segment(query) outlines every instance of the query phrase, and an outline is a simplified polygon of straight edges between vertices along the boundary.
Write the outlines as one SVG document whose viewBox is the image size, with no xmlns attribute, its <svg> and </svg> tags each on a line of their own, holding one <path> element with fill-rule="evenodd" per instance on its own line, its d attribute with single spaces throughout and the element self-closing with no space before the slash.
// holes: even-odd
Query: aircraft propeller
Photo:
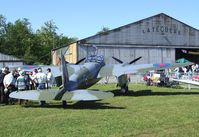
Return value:
<svg viewBox="0 0 199 137">
<path fill-rule="evenodd" d="M 137 61 L 143 57 L 139 57 L 129 62 L 128 64 L 132 64 L 136 62 Z M 124 62 L 122 61 L 121 60 L 114 57 L 112 57 L 112 58 L 121 64 Z"/>
<path fill-rule="evenodd" d="M 74 64 L 76 65 L 80 63 L 86 59 L 85 57 L 81 59 Z"/>
</svg>

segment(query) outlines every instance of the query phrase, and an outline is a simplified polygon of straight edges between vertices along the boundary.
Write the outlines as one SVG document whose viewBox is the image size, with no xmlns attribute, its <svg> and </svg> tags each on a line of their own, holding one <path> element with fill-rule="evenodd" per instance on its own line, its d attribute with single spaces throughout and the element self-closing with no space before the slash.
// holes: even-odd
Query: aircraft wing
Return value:
<svg viewBox="0 0 199 137">
<path fill-rule="evenodd" d="M 182 83 L 194 85 L 199 86 L 199 82 L 197 81 L 188 80 L 178 79 L 171 79 L 171 80 Z"/>
<path fill-rule="evenodd" d="M 48 69 L 46 68 L 51 68 L 51 72 L 52 72 L 54 77 L 61 76 L 61 70 L 59 66 L 47 65 L 22 65 L 18 66 L 9 66 L 10 70 L 21 68 L 22 70 L 31 72 L 35 69 L 38 69 L 39 67 L 42 68 L 42 69 L 44 72 Z"/>
<path fill-rule="evenodd" d="M 98 100 L 107 99 L 113 97 L 114 95 L 113 93 L 107 92 L 95 91 L 87 90 L 81 89 L 83 90 L 76 90 L 68 92 L 65 92 L 62 97 L 61 100 L 72 101 L 85 101 Z M 43 100 L 45 101 L 54 100 L 58 93 L 58 90 L 47 89 L 45 90 L 36 90 L 18 91 L 13 92 L 8 95 L 12 98 L 28 100 L 33 100 L 38 101 Z"/>
<path fill-rule="evenodd" d="M 22 65 L 18 66 L 9 66 L 9 67 L 11 70 L 19 68 L 23 69 L 25 71 L 33 71 L 34 69 L 38 69 L 40 67 L 44 70 L 42 71 L 46 71 L 48 69 L 46 68 L 51 68 L 51 71 L 54 77 L 61 76 L 62 74 L 62 72 L 60 66 L 48 65 Z M 67 64 L 67 65 L 69 76 L 72 75 L 72 74 L 80 69 L 82 65 Z"/>
<path fill-rule="evenodd" d="M 131 64 L 114 64 L 106 65 L 100 69 L 102 70 L 99 71 L 98 77 L 113 76 L 117 76 L 117 77 L 122 75 L 125 74 L 129 74 L 141 72 L 144 72 L 155 69 L 161 69 L 172 68 L 186 66 L 193 64 L 191 63 L 176 63 L 172 64 L 135 64 L 137 65 Z"/>
</svg>

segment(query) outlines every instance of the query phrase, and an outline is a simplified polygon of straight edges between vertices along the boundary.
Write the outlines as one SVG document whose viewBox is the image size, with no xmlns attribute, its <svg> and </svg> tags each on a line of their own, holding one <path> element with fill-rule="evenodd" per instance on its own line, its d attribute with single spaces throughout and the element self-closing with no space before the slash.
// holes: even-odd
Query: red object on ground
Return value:
<svg viewBox="0 0 199 137">
<path fill-rule="evenodd" d="M 199 75 L 194 75 L 193 78 L 199 80 Z"/>
</svg>

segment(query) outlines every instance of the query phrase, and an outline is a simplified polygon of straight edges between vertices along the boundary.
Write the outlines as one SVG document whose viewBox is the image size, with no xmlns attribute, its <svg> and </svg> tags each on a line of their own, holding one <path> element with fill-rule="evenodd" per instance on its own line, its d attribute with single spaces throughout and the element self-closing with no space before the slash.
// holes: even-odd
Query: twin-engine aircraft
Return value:
<svg viewBox="0 0 199 137">
<path fill-rule="evenodd" d="M 17 91 L 11 93 L 10 96 L 12 98 L 30 100 L 44 101 L 55 100 L 59 100 L 63 101 L 63 105 L 66 105 L 66 101 L 81 101 L 100 100 L 110 98 L 114 96 L 113 93 L 107 92 L 87 90 L 90 87 L 95 84 L 104 77 L 111 76 L 116 76 L 118 80 L 118 84 L 121 88 L 121 92 L 126 93 L 128 90 L 128 83 L 129 83 L 128 79 L 127 74 L 138 73 L 136 72 L 142 71 L 143 72 L 147 70 L 151 70 L 161 68 L 166 68 L 178 66 L 185 66 L 190 64 L 176 64 L 172 65 L 168 64 L 132 64 L 137 61 L 142 57 L 139 57 L 129 63 L 125 63 L 118 59 L 114 57 L 112 58 L 121 64 L 105 64 L 103 56 L 97 55 L 91 55 L 87 57 L 82 59 L 75 64 L 70 64 L 66 62 L 63 55 L 61 55 L 62 76 L 63 86 L 60 90 L 52 89 L 39 90 Z M 57 67 L 53 67 L 51 71 L 61 73 L 60 69 Z M 30 66 L 25 68 L 35 68 Z M 82 64 L 78 64 L 83 61 L 85 62 Z"/>
</svg>

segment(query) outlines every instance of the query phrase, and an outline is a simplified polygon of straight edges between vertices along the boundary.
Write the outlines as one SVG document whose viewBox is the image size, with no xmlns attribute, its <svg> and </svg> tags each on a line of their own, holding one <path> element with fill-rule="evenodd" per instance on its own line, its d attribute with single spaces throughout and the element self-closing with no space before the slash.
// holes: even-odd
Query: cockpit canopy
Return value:
<svg viewBox="0 0 199 137">
<path fill-rule="evenodd" d="M 91 55 L 87 57 L 86 56 L 85 63 L 91 62 L 96 63 L 104 63 L 104 57 L 101 55 Z"/>
</svg>

